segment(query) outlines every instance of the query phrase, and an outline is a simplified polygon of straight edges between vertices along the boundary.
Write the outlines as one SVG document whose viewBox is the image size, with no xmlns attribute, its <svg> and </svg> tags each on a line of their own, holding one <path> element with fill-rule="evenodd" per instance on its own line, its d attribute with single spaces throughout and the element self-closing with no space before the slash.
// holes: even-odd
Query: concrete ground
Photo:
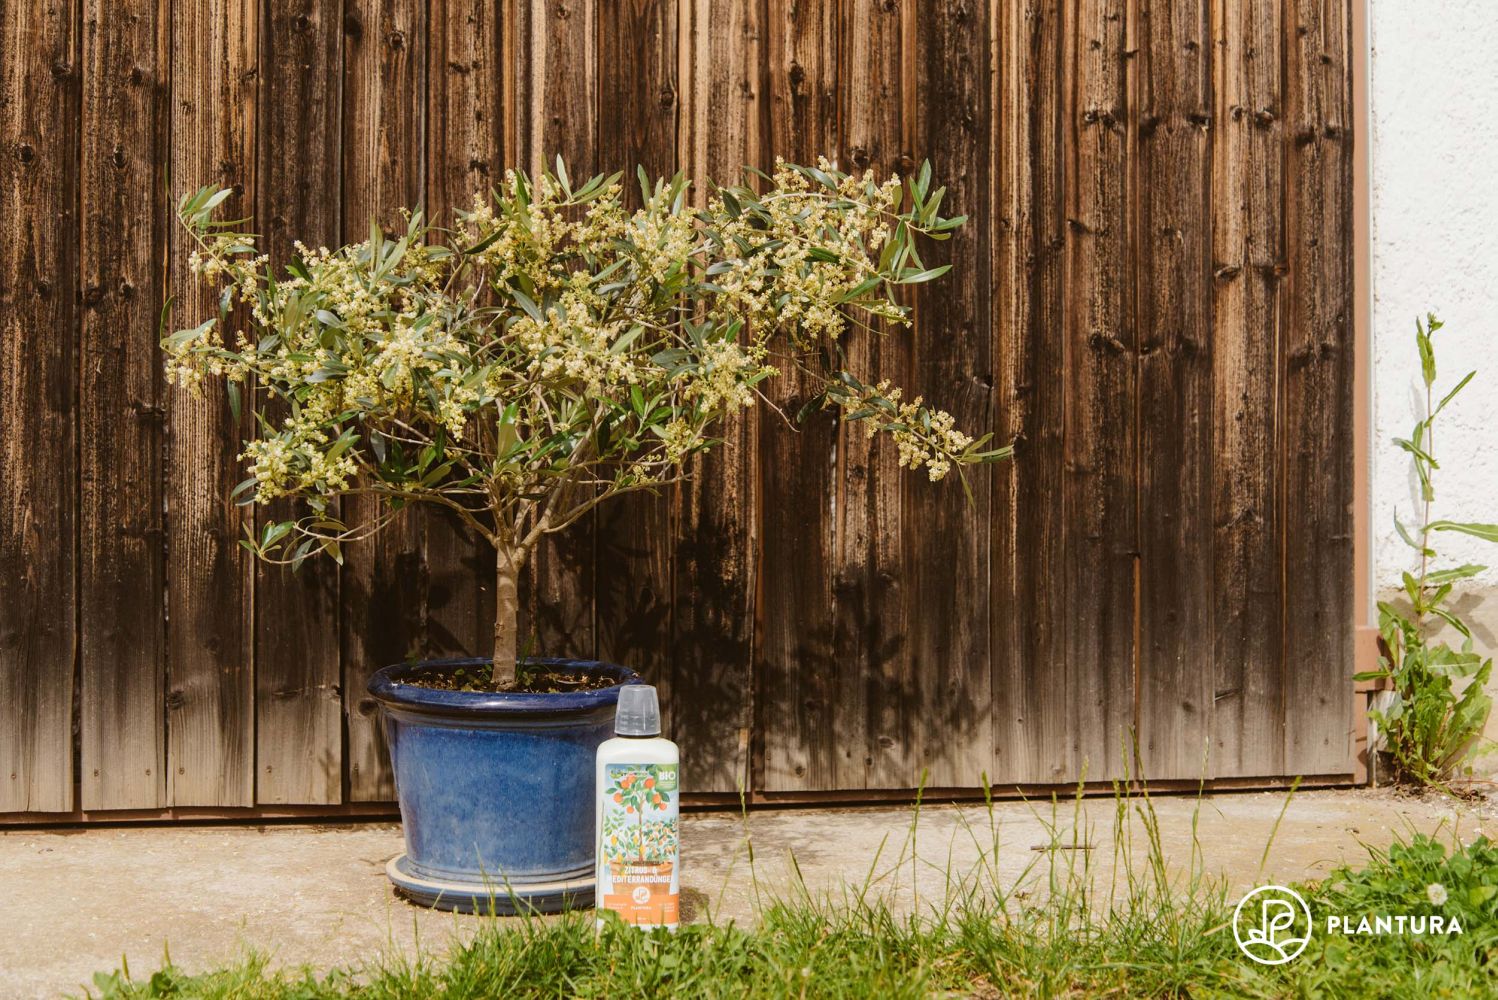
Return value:
<svg viewBox="0 0 1498 1000">
<path fill-rule="evenodd" d="M 0 998 L 81 994 L 95 971 L 116 968 L 124 956 L 137 977 L 156 969 L 167 946 L 174 961 L 191 971 L 231 960 L 249 946 L 272 954 L 278 963 L 325 969 L 445 947 L 472 934 L 483 919 L 424 911 L 394 897 L 383 873 L 384 862 L 402 848 L 398 825 L 144 827 L 0 833 Z M 1112 876 L 1115 801 L 1088 799 L 1074 822 L 1071 805 L 999 803 L 991 819 L 981 806 L 926 805 L 915 825 L 915 859 L 909 849 L 913 812 L 909 807 L 825 810 L 783 809 L 749 814 L 695 813 L 683 819 L 683 889 L 687 920 L 752 921 L 758 900 L 793 890 L 792 856 L 810 892 L 833 896 L 866 884 L 898 908 L 921 908 L 940 901 L 951 878 L 992 871 L 1005 889 L 1038 875 L 1033 867 L 1051 857 L 1076 859 L 1083 853 L 1038 851 L 1055 841 L 1086 844 L 1097 879 Z M 1200 802 L 1185 797 L 1153 799 L 1168 860 L 1181 872 L 1190 865 L 1193 812 L 1206 868 L 1238 890 L 1275 879 L 1315 878 L 1343 859 L 1361 859 L 1360 842 L 1385 846 L 1396 832 L 1448 830 L 1464 837 L 1498 834 L 1498 813 L 1491 805 L 1469 806 L 1438 796 L 1400 797 L 1386 790 L 1300 792 L 1291 800 L 1261 870 L 1261 860 L 1286 796 L 1272 793 L 1225 794 Z M 1135 853 L 1142 838 L 1137 818 L 1132 824 Z M 753 871 L 745 846 L 753 841 Z"/>
</svg>

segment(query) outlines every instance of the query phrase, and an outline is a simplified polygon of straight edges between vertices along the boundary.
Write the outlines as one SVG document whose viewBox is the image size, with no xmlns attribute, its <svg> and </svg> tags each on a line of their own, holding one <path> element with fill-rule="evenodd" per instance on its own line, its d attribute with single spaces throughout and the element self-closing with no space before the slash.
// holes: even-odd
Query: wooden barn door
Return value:
<svg viewBox="0 0 1498 1000">
<path fill-rule="evenodd" d="M 389 801 L 392 786 L 366 676 L 406 656 L 485 652 L 493 598 L 485 551 L 441 514 L 409 520 L 336 565 L 290 574 L 252 563 L 236 545 L 248 512 L 228 502 L 243 433 L 218 392 L 196 399 L 163 384 L 157 345 L 160 304 L 171 294 L 182 317 L 211 306 L 183 269 L 187 248 L 163 194 L 223 183 L 283 261 L 293 241 L 349 241 L 418 202 L 439 220 L 492 186 L 508 165 L 538 168 L 563 154 L 575 175 L 600 170 L 687 171 L 699 197 L 746 165 L 826 157 L 845 169 L 906 173 L 928 158 L 966 227 L 926 256 L 953 272 L 913 293 L 917 330 L 849 334 L 849 363 L 1017 443 L 1015 460 L 971 475 L 971 492 L 903 475 L 890 448 L 817 413 L 795 428 L 769 410 L 733 423 L 692 484 L 660 496 L 631 496 L 545 549 L 528 572 L 525 625 L 545 651 L 624 661 L 661 686 L 695 793 L 777 795 L 1067 783 L 1118 777 L 1262 779 L 1350 774 L 1352 608 L 1352 0 L 905 0 L 461 0 L 203 0 L 11 0 L 0 4 L 0 569 L 0 816 L 192 815 L 194 810 L 357 811 Z M 809 390 L 791 378 L 773 388 L 778 409 L 796 413 Z"/>
</svg>

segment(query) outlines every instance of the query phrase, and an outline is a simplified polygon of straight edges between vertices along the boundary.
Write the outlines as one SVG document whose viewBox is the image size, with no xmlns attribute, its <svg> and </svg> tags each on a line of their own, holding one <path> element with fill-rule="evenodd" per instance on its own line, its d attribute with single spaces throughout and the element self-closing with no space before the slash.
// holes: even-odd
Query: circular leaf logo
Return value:
<svg viewBox="0 0 1498 1000">
<path fill-rule="evenodd" d="M 1238 948 L 1252 961 L 1266 965 L 1279 965 L 1289 962 L 1300 954 L 1309 942 L 1313 926 L 1310 911 L 1304 899 L 1294 890 L 1278 885 L 1265 885 L 1252 890 L 1240 900 L 1233 914 L 1233 931 Z"/>
</svg>

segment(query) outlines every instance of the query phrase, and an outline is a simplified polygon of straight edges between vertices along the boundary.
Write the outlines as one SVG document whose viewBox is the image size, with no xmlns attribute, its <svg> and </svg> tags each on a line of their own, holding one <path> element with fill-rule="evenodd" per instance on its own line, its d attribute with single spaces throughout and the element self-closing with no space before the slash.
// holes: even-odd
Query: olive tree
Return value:
<svg viewBox="0 0 1498 1000">
<path fill-rule="evenodd" d="M 869 384 L 841 367 L 839 339 L 851 328 L 910 322 L 896 289 L 936 278 L 947 269 L 923 266 L 916 240 L 946 238 L 964 219 L 940 216 L 942 189 L 930 190 L 930 166 L 904 183 L 779 162 L 772 176 L 751 172 L 743 186 L 717 188 L 697 207 L 684 176 L 652 182 L 640 172 L 640 208 L 627 209 L 619 176 L 596 176 L 575 187 L 559 159 L 553 173 L 507 172 L 501 186 L 439 230 L 414 211 L 402 233 L 372 228 L 367 240 L 336 249 L 297 247 L 291 261 L 277 269 L 240 222 L 215 218 L 227 191 L 206 187 L 181 198 L 177 214 L 196 242 L 187 265 L 219 291 L 217 315 L 164 339 L 169 379 L 194 390 L 207 378 L 226 380 L 231 406 L 251 408 L 258 429 L 241 454 L 250 474 L 235 490 L 241 504 L 296 498 L 297 516 L 249 529 L 244 544 L 263 559 L 294 564 L 318 552 L 340 559 L 342 544 L 367 537 L 418 501 L 448 508 L 494 547 L 496 606 L 492 682 L 501 689 L 516 683 L 518 578 L 544 535 L 561 531 L 613 496 L 663 487 L 681 479 L 691 457 L 714 446 L 725 420 L 762 400 L 763 383 L 792 370 L 811 376 L 817 402 L 892 438 L 902 465 L 936 479 L 1009 454 L 957 429 L 951 416 L 883 382 Z M 339 496 L 376 497 L 366 521 L 346 523 Z"/>
</svg>

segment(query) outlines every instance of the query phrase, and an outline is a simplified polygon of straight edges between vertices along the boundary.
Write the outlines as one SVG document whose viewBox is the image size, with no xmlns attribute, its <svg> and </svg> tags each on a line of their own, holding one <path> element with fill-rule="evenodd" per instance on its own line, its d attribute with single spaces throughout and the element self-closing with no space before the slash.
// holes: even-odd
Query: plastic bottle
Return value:
<svg viewBox="0 0 1498 1000">
<path fill-rule="evenodd" d="M 679 922 L 679 750 L 674 742 L 660 737 L 660 713 L 656 688 L 646 685 L 626 685 L 620 689 L 615 722 L 616 737 L 602 743 L 597 753 L 596 782 L 596 902 L 601 927 L 603 910 L 614 911 L 625 923 L 645 928 L 663 926 L 675 930 Z"/>
</svg>

